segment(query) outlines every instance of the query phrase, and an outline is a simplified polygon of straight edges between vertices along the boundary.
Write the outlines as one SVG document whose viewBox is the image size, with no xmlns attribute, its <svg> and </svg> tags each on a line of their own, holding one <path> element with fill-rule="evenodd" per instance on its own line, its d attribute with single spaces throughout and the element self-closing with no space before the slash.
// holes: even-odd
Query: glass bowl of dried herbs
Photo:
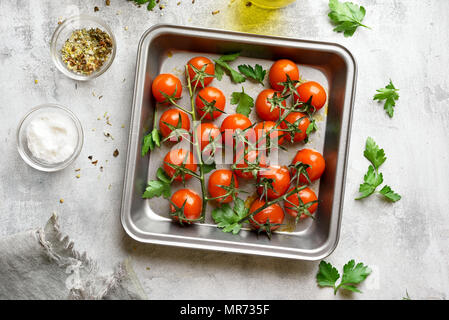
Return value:
<svg viewBox="0 0 449 320">
<path fill-rule="evenodd" d="M 68 18 L 60 23 L 56 29 L 51 40 L 51 56 L 57 68 L 65 75 L 75 80 L 84 81 L 96 78 L 107 70 L 113 62 L 116 52 L 116 41 L 111 29 L 102 19 L 86 15 L 79 15 Z"/>
</svg>

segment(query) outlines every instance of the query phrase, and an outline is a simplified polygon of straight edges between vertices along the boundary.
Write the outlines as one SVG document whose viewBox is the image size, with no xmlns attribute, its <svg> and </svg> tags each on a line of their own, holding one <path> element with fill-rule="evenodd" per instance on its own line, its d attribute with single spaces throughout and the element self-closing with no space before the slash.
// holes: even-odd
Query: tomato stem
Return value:
<svg viewBox="0 0 449 320">
<path fill-rule="evenodd" d="M 204 165 L 202 159 L 202 155 L 200 145 L 198 142 L 197 129 L 199 125 L 196 120 L 197 120 L 195 104 L 194 95 L 197 86 L 196 85 L 192 91 L 191 81 L 190 76 L 188 70 L 188 64 L 185 67 L 185 72 L 187 81 L 187 85 L 189 92 L 190 99 L 191 109 L 190 113 L 192 118 L 193 124 L 193 147 L 195 148 L 197 156 L 197 160 L 200 168 L 200 174 L 198 178 L 200 180 L 202 196 L 203 200 L 202 204 L 201 221 L 204 222 L 206 214 L 207 206 L 207 199 L 204 169 Z"/>
<path fill-rule="evenodd" d="M 192 111 L 190 111 L 182 107 L 173 100 L 170 100 L 171 103 L 177 108 L 183 111 L 188 114 L 192 115 L 193 117 L 193 115 Z"/>
<path fill-rule="evenodd" d="M 153 121 L 153 130 L 157 128 L 157 108 L 154 108 Z"/>
</svg>

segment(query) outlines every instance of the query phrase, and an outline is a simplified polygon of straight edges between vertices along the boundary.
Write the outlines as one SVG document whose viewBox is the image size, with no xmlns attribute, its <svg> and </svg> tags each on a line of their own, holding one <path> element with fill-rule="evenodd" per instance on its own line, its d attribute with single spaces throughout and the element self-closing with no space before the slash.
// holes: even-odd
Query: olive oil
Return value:
<svg viewBox="0 0 449 320">
<path fill-rule="evenodd" d="M 247 5 L 253 2 L 236 0 L 231 2 L 231 4 L 226 11 L 226 18 L 222 20 L 217 20 L 217 27 L 250 33 L 269 35 L 282 35 L 284 30 L 285 25 L 282 20 L 282 10 L 273 10 L 254 5 Z"/>
<path fill-rule="evenodd" d="M 251 2 L 258 6 L 265 8 L 274 9 L 283 7 L 289 5 L 289 4 L 294 2 L 296 0 L 251 0 Z"/>
</svg>

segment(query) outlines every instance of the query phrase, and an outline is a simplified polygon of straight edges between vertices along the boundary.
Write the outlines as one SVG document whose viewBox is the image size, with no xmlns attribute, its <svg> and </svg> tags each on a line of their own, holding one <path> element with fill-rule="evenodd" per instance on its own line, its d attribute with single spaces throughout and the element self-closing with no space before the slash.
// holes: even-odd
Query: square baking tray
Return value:
<svg viewBox="0 0 449 320">
<path fill-rule="evenodd" d="M 352 113 L 356 82 L 357 70 L 355 59 L 347 49 L 338 44 L 241 33 L 228 31 L 170 25 L 156 25 L 143 34 L 138 47 L 135 82 L 121 213 L 121 222 L 129 236 L 140 242 L 230 252 L 307 260 L 319 260 L 329 255 L 337 246 L 341 222 Z M 261 64 L 267 71 L 275 59 L 287 58 L 297 63 L 302 78 L 319 82 L 328 90 L 328 105 L 320 110 L 316 116 L 319 131 L 312 134 L 310 143 L 290 146 L 288 153 L 281 155 L 282 164 L 289 164 L 297 150 L 304 147 L 316 149 L 322 153 L 326 161 L 326 170 L 319 182 L 314 183 L 312 187 L 318 194 L 320 201 L 315 220 L 306 219 L 295 226 L 290 218 L 280 230 L 275 232 L 271 240 L 245 228 L 237 235 L 222 232 L 211 221 L 210 214 L 213 204 L 209 205 L 206 223 L 183 226 L 172 222 L 168 215 L 169 203 L 164 198 L 141 199 L 148 180 L 154 179 L 157 168 L 161 166 L 163 157 L 173 145 L 165 145 L 152 151 L 149 156 L 141 157 L 141 145 L 143 137 L 152 128 L 153 118 L 156 103 L 151 94 L 151 81 L 160 73 L 173 73 L 185 82 L 184 66 L 191 57 L 202 55 L 215 59 L 223 54 L 240 52 L 241 56 L 231 64 L 235 67 L 239 64 Z M 231 92 L 241 90 L 242 84 L 233 84 L 225 75 L 222 81 L 214 80 L 211 85 L 220 88 L 225 94 L 227 102 L 225 111 L 229 114 L 236 108 L 229 103 Z M 243 84 L 246 93 L 255 98 L 262 89 L 261 85 L 247 81 Z M 190 179 L 187 186 L 199 190 L 199 183 Z M 188 106 L 188 94 L 184 90 L 183 99 L 178 103 Z M 242 182 L 242 188 L 250 191 L 251 183 Z M 168 107 L 159 107 L 158 116 Z M 255 110 L 249 118 L 256 122 Z M 216 124 L 220 127 L 223 116 L 218 119 Z M 184 186 L 180 184 L 175 186 L 173 192 Z"/>
</svg>

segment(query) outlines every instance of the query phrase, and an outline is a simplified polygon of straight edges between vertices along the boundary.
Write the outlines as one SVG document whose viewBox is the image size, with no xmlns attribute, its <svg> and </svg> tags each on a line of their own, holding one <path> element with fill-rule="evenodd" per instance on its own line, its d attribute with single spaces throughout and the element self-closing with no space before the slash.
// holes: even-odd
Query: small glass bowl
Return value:
<svg viewBox="0 0 449 320">
<path fill-rule="evenodd" d="M 85 15 L 76 15 L 68 18 L 61 23 L 56 29 L 52 37 L 50 46 L 51 56 L 53 61 L 58 69 L 67 76 L 75 80 L 84 81 L 93 79 L 104 73 L 110 66 L 115 58 L 116 50 L 116 40 L 109 26 L 102 20 L 96 17 Z M 99 28 L 110 35 L 112 42 L 112 50 L 106 62 L 98 69 L 88 75 L 74 72 L 68 69 L 62 59 L 61 54 L 61 50 L 66 40 L 69 39 L 73 31 L 84 28 L 88 29 L 93 28 Z"/>
<path fill-rule="evenodd" d="M 17 142 L 19 154 L 26 163 L 32 167 L 41 171 L 50 172 L 58 171 L 65 168 L 73 162 L 79 155 L 83 145 L 83 130 L 80 122 L 74 113 L 65 107 L 55 104 L 43 104 L 33 108 L 23 117 L 19 123 L 17 131 Z M 35 157 L 29 149 L 27 143 L 26 130 L 31 121 L 41 114 L 49 112 L 54 113 L 58 113 L 67 117 L 72 120 L 77 132 L 77 144 L 72 155 L 67 159 L 65 161 L 53 164 L 45 162 Z"/>
</svg>

